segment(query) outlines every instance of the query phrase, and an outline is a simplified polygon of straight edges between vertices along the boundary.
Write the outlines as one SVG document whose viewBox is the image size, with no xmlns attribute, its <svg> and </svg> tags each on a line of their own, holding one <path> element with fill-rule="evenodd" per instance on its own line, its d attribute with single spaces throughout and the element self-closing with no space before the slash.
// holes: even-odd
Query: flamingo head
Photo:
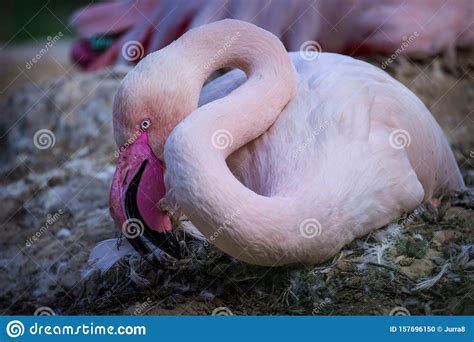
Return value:
<svg viewBox="0 0 474 342">
<path fill-rule="evenodd" d="M 156 109 L 152 104 L 160 101 L 156 97 L 148 102 L 141 94 L 150 93 L 150 88 L 146 89 L 142 88 L 131 78 L 127 76 L 119 89 L 114 102 L 114 134 L 119 150 L 116 154 L 118 158 L 117 167 L 113 178 L 110 196 L 110 212 L 117 226 L 135 249 L 147 260 L 156 266 L 160 266 L 149 245 L 155 245 L 168 254 L 176 258 L 180 257 L 179 245 L 172 233 L 172 227 L 170 215 L 159 207 L 159 203 L 166 193 L 164 179 L 165 167 L 162 159 L 164 142 L 173 125 L 166 121 L 166 117 L 156 113 L 161 111 Z M 139 88 L 132 91 L 134 84 Z"/>
</svg>

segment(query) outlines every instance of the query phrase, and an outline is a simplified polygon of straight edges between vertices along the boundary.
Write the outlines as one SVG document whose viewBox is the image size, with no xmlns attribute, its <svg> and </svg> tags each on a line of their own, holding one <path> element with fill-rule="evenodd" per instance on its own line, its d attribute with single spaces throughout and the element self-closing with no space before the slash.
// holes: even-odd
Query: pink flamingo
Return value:
<svg viewBox="0 0 474 342">
<path fill-rule="evenodd" d="M 119 226 L 126 229 L 128 224 L 136 222 L 141 230 L 132 237 L 125 235 L 134 247 L 154 263 L 149 243 L 156 245 L 169 254 L 179 257 L 179 246 L 173 236 L 169 215 L 177 210 L 185 214 L 207 239 L 227 254 L 249 263 L 263 265 L 279 265 L 293 263 L 319 263 L 333 256 L 346 244 L 392 221 L 443 191 L 464 189 L 464 184 L 453 155 L 441 129 L 423 103 L 410 91 L 383 71 L 367 63 L 345 56 L 329 53 L 287 53 L 281 41 L 271 33 L 251 24 L 235 20 L 224 20 L 193 29 L 165 48 L 147 56 L 125 77 L 116 96 L 113 113 L 114 129 L 117 144 L 122 146 L 110 196 L 112 216 Z M 238 68 L 207 84 L 203 85 L 213 72 L 226 67 Z"/>
<path fill-rule="evenodd" d="M 227 18 L 243 20 L 257 25 L 279 36 L 289 51 L 299 51 L 304 43 L 310 40 L 316 40 L 324 51 L 358 55 L 370 53 L 384 53 L 391 54 L 397 51 L 404 54 L 433 54 L 463 46 L 472 46 L 474 42 L 473 24 L 474 4 L 473 0 L 419 0 L 415 1 L 393 0 L 329 0 L 325 1 L 305 0 L 284 0 L 280 1 L 262 0 L 126 0 L 122 1 L 110 1 L 87 6 L 75 12 L 71 19 L 71 24 L 82 38 L 72 49 L 73 60 L 89 70 L 94 70 L 116 62 L 138 61 L 146 54 L 162 48 L 188 30 L 212 22 Z M 134 42 L 134 54 L 125 53 Z"/>
</svg>

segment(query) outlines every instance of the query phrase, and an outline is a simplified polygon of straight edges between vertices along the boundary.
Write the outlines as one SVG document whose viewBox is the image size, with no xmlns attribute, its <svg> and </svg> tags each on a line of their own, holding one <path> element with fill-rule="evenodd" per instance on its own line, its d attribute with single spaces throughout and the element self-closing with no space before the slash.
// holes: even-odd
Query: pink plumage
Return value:
<svg viewBox="0 0 474 342">
<path fill-rule="evenodd" d="M 165 46 L 190 29 L 226 18 L 243 20 L 257 25 L 277 35 L 289 51 L 298 51 L 307 41 L 317 41 L 324 51 L 358 55 L 370 53 L 393 53 L 398 50 L 405 54 L 433 54 L 452 49 L 458 46 L 472 46 L 474 42 L 473 24 L 474 2 L 470 0 L 447 1 L 443 0 L 419 0 L 415 1 L 393 0 L 382 1 L 372 0 L 333 0 L 329 1 L 299 0 L 276 1 L 258 0 L 231 0 L 227 1 L 211 0 L 147 0 L 137 1 L 128 0 L 94 4 L 77 11 L 71 18 L 71 24 L 83 39 L 74 46 L 72 54 L 75 61 L 89 70 L 94 70 L 118 62 L 138 61 L 144 56 Z M 114 37 L 115 41 L 107 48 L 91 49 L 88 38 Z M 123 56 L 129 42 L 139 42 L 141 51 L 131 59 Z M 415 35 L 417 39 L 409 39 Z"/>
<path fill-rule="evenodd" d="M 146 56 L 123 81 L 114 103 L 114 127 L 117 144 L 124 145 L 143 122 L 152 122 L 146 131 L 148 149 L 153 156 L 141 155 L 137 164 L 121 160 L 114 181 L 120 189 L 111 192 L 111 203 L 125 212 L 114 216 L 120 227 L 125 219 L 143 218 L 136 195 L 128 182 L 121 181 L 124 174 L 135 175 L 138 192 L 143 191 L 144 184 L 166 184 L 166 195 L 155 204 L 162 209 L 181 210 L 205 237 L 224 252 L 246 262 L 263 265 L 279 265 L 298 262 L 319 263 L 333 256 L 347 243 L 389 223 L 443 191 L 464 189 L 464 183 L 443 132 L 423 103 L 409 90 L 380 69 L 349 57 L 330 53 L 287 53 L 277 36 L 251 24 L 235 20 L 224 20 L 193 29 L 165 48 Z M 147 158 L 159 158 L 165 166 L 162 178 L 147 172 Z M 210 74 L 225 67 L 239 68 L 211 82 L 203 88 Z M 159 245 L 177 255 L 174 241 L 162 240 Z M 152 230 L 152 222 L 145 218 L 143 224 L 145 233 Z"/>
</svg>

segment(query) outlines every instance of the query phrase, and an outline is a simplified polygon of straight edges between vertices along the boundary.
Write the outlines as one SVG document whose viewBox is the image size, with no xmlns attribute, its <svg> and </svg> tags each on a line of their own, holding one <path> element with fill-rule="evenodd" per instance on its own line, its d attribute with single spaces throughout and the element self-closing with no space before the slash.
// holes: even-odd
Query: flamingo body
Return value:
<svg viewBox="0 0 474 342">
<path fill-rule="evenodd" d="M 332 256 L 347 243 L 395 220 L 405 212 L 411 211 L 435 194 L 463 187 L 463 181 L 446 140 L 439 126 L 419 99 L 405 87 L 381 70 L 369 64 L 343 55 L 322 52 L 317 61 L 307 61 L 296 52 L 289 54 L 296 71 L 297 94 L 268 131 L 232 154 L 227 161 L 231 171 L 243 185 L 262 196 L 286 198 L 285 205 L 279 216 L 292 216 L 293 226 L 279 229 L 292 229 L 293 240 L 282 240 L 276 226 L 261 239 L 271 246 L 284 246 L 270 250 L 261 247 L 266 243 L 249 237 L 256 245 L 246 242 L 237 243 L 231 238 L 220 248 L 247 262 L 268 265 L 299 262 L 318 263 Z M 234 71 L 212 82 L 204 88 L 200 103 L 204 104 L 226 95 L 245 81 L 245 73 Z M 234 202 L 230 195 L 215 202 L 229 201 L 229 207 L 235 208 L 227 214 L 246 212 L 245 224 L 258 230 L 258 223 L 265 219 L 265 209 L 254 208 L 251 216 L 246 209 L 247 204 Z M 189 177 L 185 184 L 189 193 L 197 194 L 202 187 L 199 178 Z M 188 152 L 170 146 L 170 165 L 177 154 L 191 157 Z M 407 147 L 397 145 L 397 136 L 389 136 L 395 130 L 400 130 L 399 137 Z M 168 188 L 180 188 L 170 179 Z M 192 200 L 195 208 L 200 201 L 198 196 Z M 214 236 L 212 231 L 204 229 L 205 236 Z M 215 223 L 216 227 L 222 226 L 223 221 Z M 176 199 L 168 199 L 169 203 L 176 203 Z M 253 249 L 252 253 L 241 252 Z M 203 222 L 203 227 L 210 224 Z"/>
<path fill-rule="evenodd" d="M 463 189 L 464 184 L 448 143 L 430 112 L 412 92 L 381 70 L 364 62 L 337 54 L 323 53 L 310 60 L 300 53 L 288 54 L 274 36 L 252 25 L 231 19 L 194 29 L 167 48 L 145 58 L 124 81 L 116 100 L 114 122 L 119 144 L 131 130 L 131 123 L 143 118 L 143 112 L 153 113 L 156 127 L 148 132 L 151 149 L 166 165 L 164 176 L 167 192 L 159 204 L 164 211 L 181 210 L 208 239 L 224 252 L 249 263 L 272 266 L 298 262 L 319 263 L 331 257 L 346 244 L 396 219 L 442 191 Z M 246 72 L 235 70 L 211 82 L 200 92 L 202 84 L 212 71 L 201 68 L 219 46 L 239 31 L 245 39 L 238 40 L 215 62 L 214 69 L 236 65 Z M 188 49 L 194 52 L 195 60 L 185 65 Z M 208 47 L 213 41 L 217 48 Z"/>
</svg>

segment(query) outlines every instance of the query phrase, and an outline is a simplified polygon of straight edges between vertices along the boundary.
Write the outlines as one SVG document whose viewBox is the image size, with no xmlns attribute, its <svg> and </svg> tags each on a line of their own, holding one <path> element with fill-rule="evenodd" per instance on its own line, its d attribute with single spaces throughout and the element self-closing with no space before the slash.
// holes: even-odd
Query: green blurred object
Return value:
<svg viewBox="0 0 474 342">
<path fill-rule="evenodd" d="M 90 39 L 90 46 L 93 52 L 102 52 L 104 51 L 112 45 L 115 39 L 111 36 L 95 36 Z"/>
<path fill-rule="evenodd" d="M 49 36 L 53 36 L 61 32 L 65 36 L 73 36 L 74 32 L 69 23 L 69 18 L 74 11 L 82 7 L 98 1 L 84 0 L 70 0 L 66 1 L 56 0 L 48 0 L 44 1 L 32 0 L 2 0 L 0 3 L 0 13 L 2 24 L 0 31 L 0 41 L 5 42 L 20 42 L 41 40 Z"/>
</svg>

